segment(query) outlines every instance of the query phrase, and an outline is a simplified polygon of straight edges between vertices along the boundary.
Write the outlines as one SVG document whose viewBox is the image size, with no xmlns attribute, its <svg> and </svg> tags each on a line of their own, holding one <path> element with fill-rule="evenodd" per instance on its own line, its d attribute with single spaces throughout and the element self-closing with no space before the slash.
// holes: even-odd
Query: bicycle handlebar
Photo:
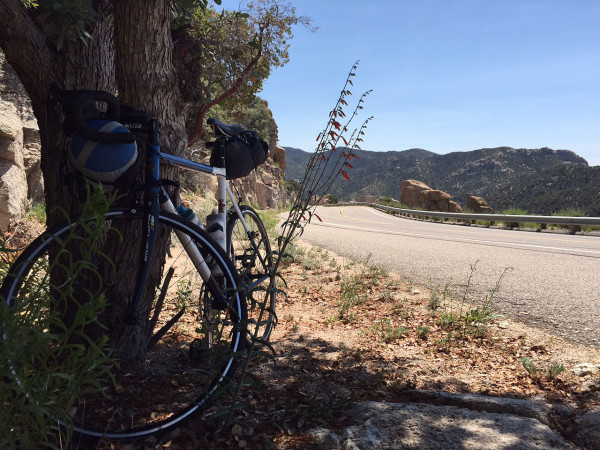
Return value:
<svg viewBox="0 0 600 450">
<path fill-rule="evenodd" d="M 133 143 L 136 136 L 132 133 L 109 133 L 96 131 L 86 124 L 86 120 L 95 119 L 107 119 L 119 121 L 120 117 L 120 104 L 116 97 L 107 92 L 96 90 L 64 90 L 59 88 L 56 84 L 52 84 L 49 93 L 49 98 L 63 105 L 63 109 L 67 117 L 62 125 L 66 133 L 70 134 L 76 130 L 80 131 L 84 136 L 92 140 L 104 143 Z M 107 105 L 106 112 L 102 112 L 97 109 L 95 102 L 101 102 Z"/>
</svg>

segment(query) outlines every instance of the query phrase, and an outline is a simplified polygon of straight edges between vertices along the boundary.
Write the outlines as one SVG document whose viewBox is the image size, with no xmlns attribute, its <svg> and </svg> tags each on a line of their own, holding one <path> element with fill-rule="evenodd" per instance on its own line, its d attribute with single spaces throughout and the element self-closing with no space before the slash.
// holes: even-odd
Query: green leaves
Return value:
<svg viewBox="0 0 600 450">
<path fill-rule="evenodd" d="M 274 0 L 245 3 L 243 11 L 217 10 L 209 5 L 203 9 L 197 9 L 194 13 L 193 27 L 189 31 L 187 39 L 183 39 L 175 45 L 181 47 L 176 54 L 185 55 L 184 61 L 176 61 L 179 72 L 184 74 L 186 96 L 195 104 L 196 114 L 188 138 L 190 146 L 200 140 L 207 112 L 217 105 L 232 106 L 236 108 L 247 105 L 254 101 L 256 93 L 262 89 L 263 81 L 269 77 L 273 69 L 284 65 L 289 61 L 288 47 L 293 35 L 292 27 L 300 23 L 308 27 L 311 20 L 297 15 L 294 7 Z"/>
<path fill-rule="evenodd" d="M 24 4 L 29 7 L 36 7 L 37 20 L 42 27 L 46 35 L 55 45 L 59 51 L 68 41 L 75 41 L 79 39 L 86 42 L 93 38 L 85 29 L 92 21 L 96 19 L 96 13 L 91 4 L 91 0 L 38 0 L 36 1 L 25 1 Z"/>
<path fill-rule="evenodd" d="M 55 250 L 50 258 L 39 258 L 21 287 L 13 305 L 9 307 L 4 299 L 0 300 L 0 323 L 3 327 L 0 342 L 0 422 L 3 427 L 0 437 L 0 448 L 60 448 L 66 430 L 59 427 L 58 420 L 69 427 L 79 398 L 91 392 L 97 392 L 113 379 L 110 370 L 114 363 L 106 336 L 102 333 L 99 339 L 91 339 L 86 331 L 91 327 L 102 331 L 106 328 L 97 320 L 107 304 L 100 283 L 97 291 L 85 286 L 75 286 L 75 280 L 84 272 L 92 277 L 99 276 L 91 263 L 92 258 L 105 257 L 97 251 L 96 242 L 106 230 L 104 220 L 96 221 L 96 226 L 77 227 Z M 91 195 L 92 215 L 99 214 L 109 206 L 100 189 Z"/>
</svg>

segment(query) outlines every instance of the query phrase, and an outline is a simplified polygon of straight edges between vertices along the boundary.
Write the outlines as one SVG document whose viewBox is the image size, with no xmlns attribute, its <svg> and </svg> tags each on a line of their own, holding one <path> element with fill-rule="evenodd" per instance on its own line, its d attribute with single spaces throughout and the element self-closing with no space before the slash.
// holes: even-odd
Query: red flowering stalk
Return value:
<svg viewBox="0 0 600 450">
<path fill-rule="evenodd" d="M 359 149 L 368 123 L 373 117 L 367 118 L 358 129 L 354 129 L 348 138 L 347 136 L 351 125 L 362 109 L 366 98 L 372 91 L 365 92 L 360 98 L 352 113 L 348 116 L 344 110 L 348 105 L 347 98 L 352 95 L 350 88 L 353 84 L 352 79 L 358 66 L 357 61 L 352 67 L 336 103 L 329 115 L 329 119 L 325 128 L 317 137 L 317 145 L 308 162 L 303 179 L 297 192 L 288 217 L 283 225 L 282 232 L 278 242 L 279 255 L 283 255 L 286 247 L 294 238 L 301 235 L 304 227 L 313 217 L 317 217 L 314 210 L 321 200 L 329 191 L 334 181 L 340 176 L 350 181 L 348 171 L 353 169 L 352 160 L 360 158 L 353 152 Z"/>
</svg>

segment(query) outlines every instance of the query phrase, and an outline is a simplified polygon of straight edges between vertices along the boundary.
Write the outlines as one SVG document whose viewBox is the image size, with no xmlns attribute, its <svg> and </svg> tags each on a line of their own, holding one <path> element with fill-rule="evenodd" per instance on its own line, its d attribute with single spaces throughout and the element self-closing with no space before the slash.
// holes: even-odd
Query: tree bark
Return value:
<svg viewBox="0 0 600 450">
<path fill-rule="evenodd" d="M 144 110 L 161 122 L 161 145 L 165 152 L 181 156 L 186 149 L 185 124 L 175 70 L 173 64 L 173 44 L 171 35 L 168 2 L 164 0 L 129 0 L 115 2 L 116 30 L 117 77 L 120 97 L 124 103 L 136 109 Z"/>
<path fill-rule="evenodd" d="M 161 148 L 166 152 L 178 155 L 184 154 L 186 147 L 184 116 L 181 112 L 178 87 L 172 60 L 173 53 L 168 4 L 167 0 L 129 0 L 115 2 L 115 29 L 116 77 L 119 88 L 119 97 L 122 102 L 135 109 L 147 111 L 150 117 L 157 118 L 161 123 Z M 169 236 L 160 227 L 152 262 L 150 279 L 146 288 L 146 293 L 138 309 L 139 319 L 135 324 L 123 325 L 118 316 L 113 316 L 111 325 L 117 354 L 140 359 L 144 356 L 151 333 L 149 316 L 153 306 L 164 262 Z M 115 263 L 129 272 L 143 251 L 141 246 L 143 239 L 129 237 L 140 230 L 122 230 L 127 240 L 119 245 L 118 253 L 114 254 Z M 133 289 L 135 280 L 130 277 L 128 282 L 122 279 L 110 287 L 115 298 L 121 298 L 119 291 Z M 161 176 L 173 179 L 173 175 L 165 166 L 161 172 Z"/>
</svg>

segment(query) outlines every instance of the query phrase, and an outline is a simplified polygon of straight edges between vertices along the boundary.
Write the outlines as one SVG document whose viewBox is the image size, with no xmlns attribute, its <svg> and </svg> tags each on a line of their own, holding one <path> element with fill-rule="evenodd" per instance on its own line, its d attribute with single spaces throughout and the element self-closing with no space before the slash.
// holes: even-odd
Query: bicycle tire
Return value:
<svg viewBox="0 0 600 450">
<path fill-rule="evenodd" d="M 241 205 L 240 210 L 250 230 L 250 237 L 246 232 L 240 219 L 234 209 L 229 215 L 227 229 L 227 246 L 230 257 L 241 279 L 246 285 L 247 294 L 248 334 L 259 346 L 269 341 L 273 329 L 276 323 L 276 301 L 277 297 L 276 276 L 272 273 L 274 265 L 274 259 L 268 235 L 260 217 L 254 209 L 246 205 Z"/>
<path fill-rule="evenodd" d="M 83 398 L 71 409 L 74 435 L 87 439 L 133 440 L 173 429 L 183 421 L 202 412 L 216 400 L 226 401 L 223 388 L 235 375 L 238 358 L 243 354 L 245 344 L 246 304 L 238 276 L 227 255 L 205 231 L 174 214 L 161 211 L 157 225 L 162 233 L 180 232 L 191 239 L 207 260 L 222 273 L 218 280 L 228 300 L 227 307 L 213 308 L 211 297 L 196 268 L 180 242 L 172 243 L 161 270 L 162 277 L 166 275 L 170 266 L 173 272 L 164 287 L 162 278 L 155 288 L 156 294 L 164 290 L 165 296 L 162 306 L 157 306 L 156 296 L 152 301 L 153 310 L 146 315 L 152 319 L 157 310 L 155 325 L 168 324 L 170 320 L 176 321 L 147 353 L 142 361 L 121 361 L 110 368 L 115 384 L 109 379 L 103 380 L 103 394 L 96 393 Z M 32 285 L 43 292 L 53 293 L 52 280 L 62 268 L 61 263 L 55 263 L 60 257 L 70 236 L 80 233 L 82 221 L 56 226 L 32 242 L 15 261 L 0 289 L 0 296 L 12 307 L 28 308 Z M 145 214 L 128 210 L 111 210 L 103 218 L 112 230 L 127 222 L 144 233 L 146 223 Z M 11 367 L 17 383 L 23 382 L 29 367 Z M 50 307 L 37 308 L 47 314 Z M 88 226 L 96 226 L 89 221 L 83 221 Z M 41 316 L 35 323 L 45 323 Z M 187 301 L 189 308 L 181 307 Z"/>
</svg>

